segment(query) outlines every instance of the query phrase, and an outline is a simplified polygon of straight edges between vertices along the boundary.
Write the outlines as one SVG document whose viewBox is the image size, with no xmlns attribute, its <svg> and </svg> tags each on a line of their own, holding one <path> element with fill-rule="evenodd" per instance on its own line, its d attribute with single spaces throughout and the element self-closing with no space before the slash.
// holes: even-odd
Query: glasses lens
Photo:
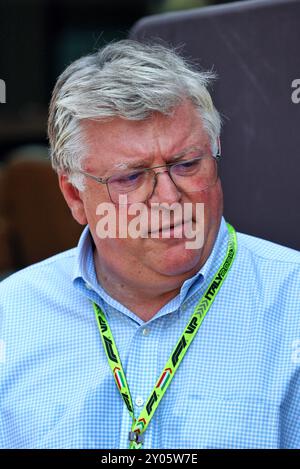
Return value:
<svg viewBox="0 0 300 469">
<path fill-rule="evenodd" d="M 215 158 L 209 156 L 183 160 L 169 167 L 169 173 L 172 180 L 177 187 L 184 192 L 193 192 L 202 191 L 215 184 L 217 180 L 217 163 Z M 151 195 L 153 191 L 155 183 L 155 174 L 153 171 L 137 170 L 129 173 L 124 173 L 110 177 L 107 183 L 108 190 L 112 201 L 116 204 L 129 204 L 141 202 L 145 202 Z"/>
<path fill-rule="evenodd" d="M 108 180 L 107 185 L 110 196 L 113 202 L 118 204 L 125 199 L 121 196 L 126 196 L 126 203 L 128 204 L 140 202 L 144 202 L 152 191 L 153 187 L 153 177 L 150 171 L 134 171 L 133 172 L 120 174 L 120 175 L 113 176 Z"/>
<path fill-rule="evenodd" d="M 178 188 L 185 192 L 193 192 L 202 191 L 213 185 L 217 180 L 217 163 L 214 157 L 206 156 L 208 157 L 201 157 L 188 160 L 183 160 L 179 163 L 177 163 L 170 168 L 170 176 Z"/>
</svg>

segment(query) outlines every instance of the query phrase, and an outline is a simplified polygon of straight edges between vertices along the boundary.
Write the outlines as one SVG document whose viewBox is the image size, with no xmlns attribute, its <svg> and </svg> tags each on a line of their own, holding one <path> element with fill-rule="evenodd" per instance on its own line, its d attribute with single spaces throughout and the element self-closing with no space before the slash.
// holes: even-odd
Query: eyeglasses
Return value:
<svg viewBox="0 0 300 469">
<path fill-rule="evenodd" d="M 203 191 L 212 186 L 216 183 L 218 177 L 217 162 L 221 156 L 219 154 L 215 156 L 200 156 L 192 158 L 182 159 L 180 161 L 152 167 L 139 169 L 110 176 L 106 178 L 98 177 L 83 171 L 78 172 L 94 180 L 99 183 L 106 185 L 111 201 L 115 204 L 119 204 L 119 196 L 126 196 L 127 204 L 139 203 L 147 201 L 152 195 L 156 187 L 158 175 L 167 172 L 170 178 L 178 190 L 185 193 Z M 155 172 L 154 169 L 165 168 L 165 171 Z"/>
</svg>

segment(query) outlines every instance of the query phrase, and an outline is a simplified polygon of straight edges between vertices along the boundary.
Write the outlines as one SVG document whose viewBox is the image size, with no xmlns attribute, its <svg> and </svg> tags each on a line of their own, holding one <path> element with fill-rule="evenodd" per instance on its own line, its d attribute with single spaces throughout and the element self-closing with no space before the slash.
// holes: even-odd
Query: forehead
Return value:
<svg viewBox="0 0 300 469">
<path fill-rule="evenodd" d="M 156 112 L 149 118 L 143 121 L 135 121 L 119 118 L 115 118 L 108 122 L 94 121 L 86 121 L 83 125 L 83 132 L 86 144 L 87 152 L 85 159 L 85 169 L 107 169 L 120 166 L 122 162 L 146 160 L 151 164 L 160 159 L 165 159 L 191 146 L 198 146 L 204 149 L 208 147 L 210 142 L 207 134 L 203 127 L 202 121 L 199 112 L 190 102 L 186 101 L 175 109 L 169 117 Z"/>
</svg>

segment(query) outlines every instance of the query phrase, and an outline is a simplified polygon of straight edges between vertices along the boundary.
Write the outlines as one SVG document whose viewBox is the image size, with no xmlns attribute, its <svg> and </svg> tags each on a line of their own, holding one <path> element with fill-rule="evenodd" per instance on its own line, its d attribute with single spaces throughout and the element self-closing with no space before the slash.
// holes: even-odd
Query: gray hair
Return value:
<svg viewBox="0 0 300 469">
<path fill-rule="evenodd" d="M 144 44 L 131 40 L 123 40 L 106 45 L 95 53 L 81 58 L 72 63 L 59 77 L 55 86 L 50 104 L 48 128 L 52 166 L 59 173 L 63 172 L 69 174 L 69 180 L 80 190 L 84 190 L 83 176 L 75 172 L 82 169 L 82 161 L 86 150 L 82 137 L 80 124 L 83 119 L 106 120 L 120 117 L 130 120 L 145 120 L 155 112 L 170 115 L 173 109 L 188 98 L 199 110 L 203 125 L 210 139 L 213 154 L 216 155 L 221 126 L 220 115 L 214 106 L 207 87 L 216 76 L 211 72 L 197 71 L 185 60 L 174 51 L 159 44 Z"/>
</svg>

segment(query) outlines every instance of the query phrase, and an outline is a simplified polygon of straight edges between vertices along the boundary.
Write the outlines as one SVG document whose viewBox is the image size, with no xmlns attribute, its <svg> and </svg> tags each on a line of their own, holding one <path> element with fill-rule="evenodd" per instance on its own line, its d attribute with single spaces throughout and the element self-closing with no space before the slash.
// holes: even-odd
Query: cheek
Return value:
<svg viewBox="0 0 300 469">
<path fill-rule="evenodd" d="M 141 253 L 144 240 L 139 237 L 131 237 L 131 233 L 136 229 L 139 234 L 142 226 L 138 222 L 139 214 L 131 215 L 127 213 L 127 208 L 121 210 L 109 200 L 100 200 L 99 196 L 90 198 L 85 200 L 85 204 L 86 216 L 88 220 L 89 227 L 96 245 L 101 251 L 103 256 L 110 256 L 118 252 L 133 251 Z M 133 221 L 132 227 L 129 223 Z"/>
<path fill-rule="evenodd" d="M 88 204 L 85 204 L 85 211 L 88 222 L 89 228 L 90 226 L 91 231 L 94 231 L 96 228 L 97 223 L 99 219 L 99 217 L 97 214 L 97 204 L 90 203 L 86 203 Z"/>
<path fill-rule="evenodd" d="M 207 190 L 202 192 L 196 193 L 189 193 L 189 200 L 185 201 L 193 204 L 193 214 L 195 218 L 196 212 L 196 204 L 203 204 L 205 220 L 206 223 L 210 223 L 214 220 L 218 220 L 222 214 L 223 210 L 223 197 L 221 184 L 219 179 L 214 186 Z"/>
<path fill-rule="evenodd" d="M 102 188 L 100 185 L 96 187 L 88 187 L 83 196 L 83 201 L 85 213 L 88 221 L 89 226 L 92 232 L 96 230 L 96 226 L 101 217 L 100 212 L 101 214 L 100 206 L 102 211 L 106 208 L 109 210 L 114 210 L 114 207 L 110 200 L 106 195 L 105 190 L 104 192 L 105 187 Z M 102 206 L 101 208 L 101 204 L 105 204 Z"/>
<path fill-rule="evenodd" d="M 223 213 L 223 193 L 220 179 L 219 178 L 214 188 L 211 200 L 211 205 L 212 215 L 215 217 L 219 218 Z"/>
</svg>

